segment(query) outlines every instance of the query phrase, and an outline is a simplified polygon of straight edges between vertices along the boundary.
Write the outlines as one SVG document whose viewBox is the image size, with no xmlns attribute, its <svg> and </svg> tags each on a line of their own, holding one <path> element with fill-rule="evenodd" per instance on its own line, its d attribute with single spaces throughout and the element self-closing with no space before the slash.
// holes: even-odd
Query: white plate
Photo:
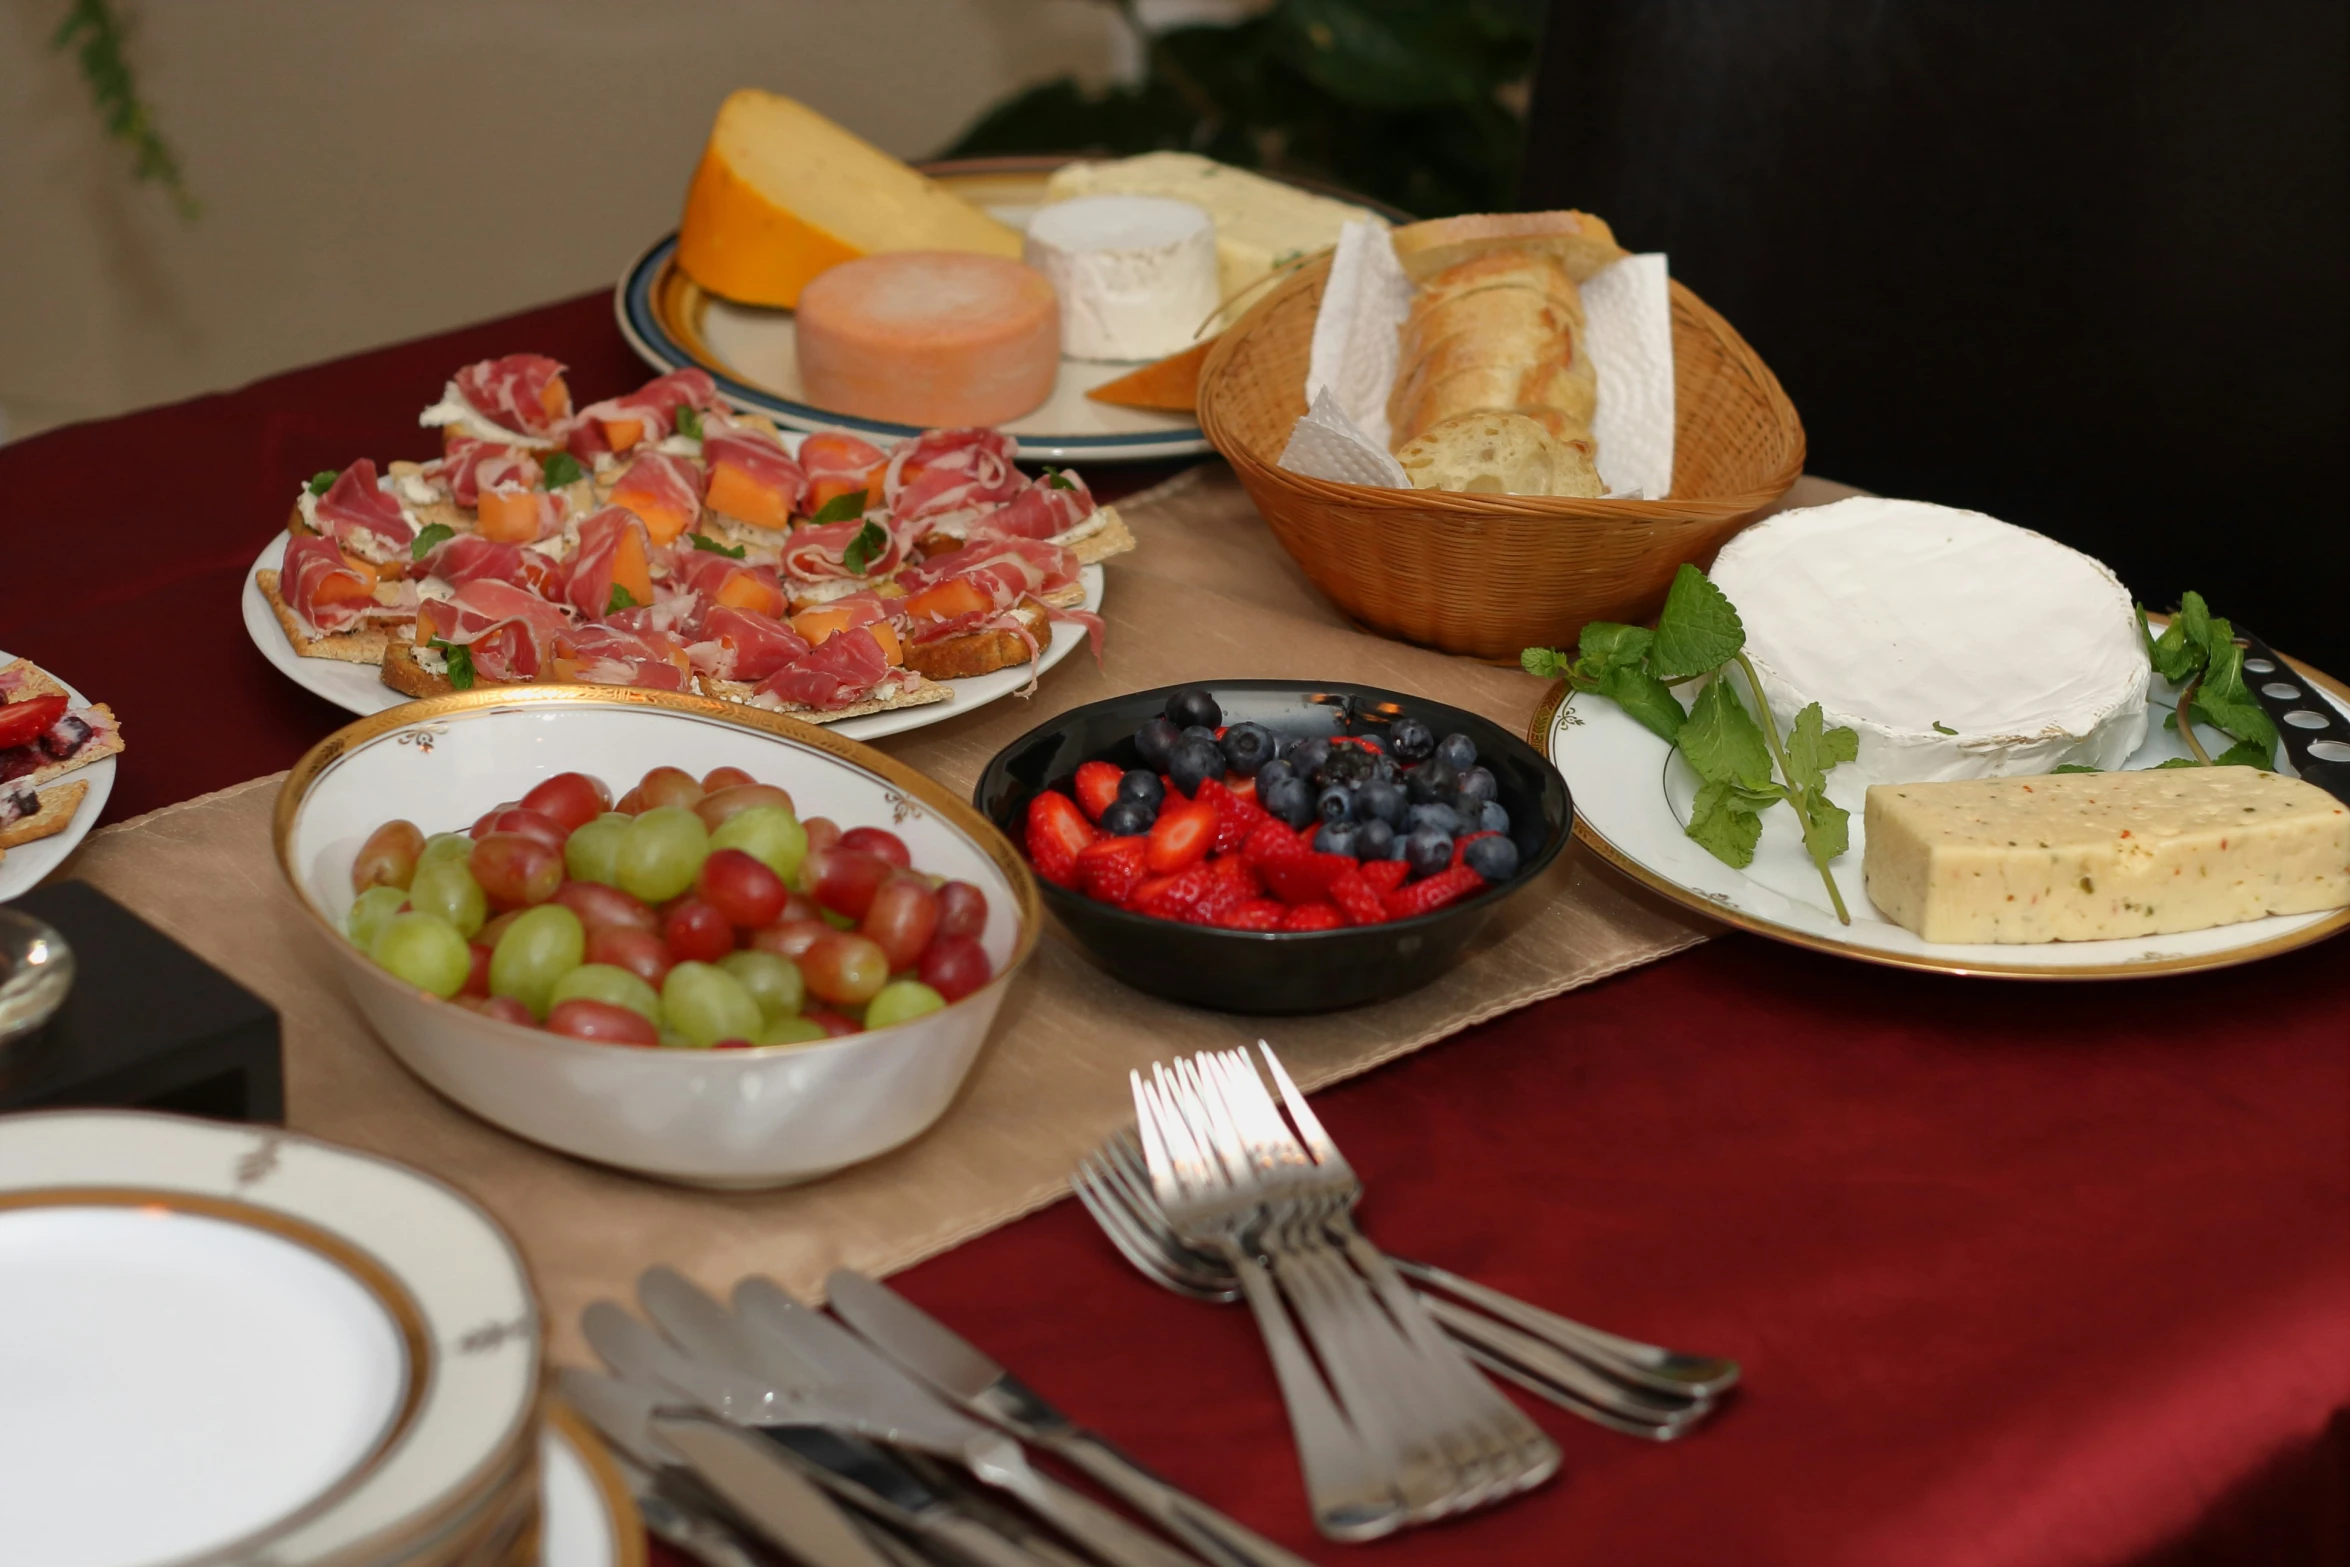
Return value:
<svg viewBox="0 0 2350 1567">
<path fill-rule="evenodd" d="M 377 666 L 303 657 L 296 653 L 256 581 L 259 570 L 281 568 L 289 536 L 279 532 L 255 560 L 242 594 L 243 619 L 250 638 L 268 661 L 296 684 L 348 712 L 365 716 L 397 706 L 409 699 L 383 683 Z M 1018 691 L 1031 678 L 1031 666 L 1023 665 L 985 675 L 945 682 L 955 692 L 953 700 L 871 714 L 824 726 L 851 739 L 870 740 L 939 722 Z M 1086 635 L 1081 625 L 1058 620 L 1033 672 L 1042 675 L 1076 650 Z M 1098 564 L 1081 568 L 1085 610 L 1099 612 L 1106 577 Z M 104 768 L 107 784 L 92 786 L 93 803 L 102 804 L 114 765 L 110 759 L 84 770 L 93 774 Z M 12 851 L 0 868 L 0 897 L 12 891 L 6 880 L 20 851 Z M 84 812 L 94 820 L 94 804 L 85 802 Z"/>
<path fill-rule="evenodd" d="M 9 850 L 0 859 L 0 903 L 26 892 L 62 863 L 96 824 L 110 794 L 116 773 L 117 757 L 109 756 L 62 776 L 44 788 L 55 788 L 81 779 L 89 784 L 83 799 L 64 831 Z M 67 683 L 68 698 L 76 708 L 92 705 L 84 694 Z M 0 669 L 16 662 L 15 656 L 0 650 Z"/>
<path fill-rule="evenodd" d="M 541 1508 L 539 1550 L 540 1567 L 643 1567 L 646 1558 L 641 1519 L 617 1467 L 596 1436 L 565 1405 L 550 1404 L 540 1438 Z"/>
<path fill-rule="evenodd" d="M 1853 922 L 1838 923 L 1790 810 L 1769 810 L 1753 862 L 1743 871 L 1723 863 L 1684 834 L 1698 779 L 1676 751 L 1610 701 L 1585 694 L 1538 713 L 1533 741 L 1563 773 L 1575 805 L 1575 834 L 1633 877 L 1678 902 L 1739 927 L 1792 943 L 1884 964 L 1953 973 L 2046 978 L 2136 977 L 2237 964 L 2319 940 L 2350 924 L 2350 910 L 2283 916 L 2171 935 L 2038 944 L 1933 944 L 1883 917 L 1868 899 L 1860 873 L 1866 838 L 1860 799 L 1840 796 L 1830 773 L 1831 794 L 1851 812 L 1849 851 L 1830 866 Z M 2177 694 L 2158 677 L 2150 694 L 2148 739 L 2126 766 L 2139 770 L 2188 753 L 2162 722 Z M 2328 699 L 2350 714 L 2350 704 L 2328 692 Z"/>
<path fill-rule="evenodd" d="M 0 1470 L 0 1530 L 8 1558 L 67 1567 L 118 1567 L 215 1553 L 296 1567 L 358 1551 L 369 1560 L 477 1526 L 526 1471 L 537 1390 L 538 1316 L 518 1254 L 480 1210 L 449 1188 L 391 1163 L 272 1129 L 128 1112 L 63 1111 L 0 1118 L 0 1125 Z"/>
</svg>

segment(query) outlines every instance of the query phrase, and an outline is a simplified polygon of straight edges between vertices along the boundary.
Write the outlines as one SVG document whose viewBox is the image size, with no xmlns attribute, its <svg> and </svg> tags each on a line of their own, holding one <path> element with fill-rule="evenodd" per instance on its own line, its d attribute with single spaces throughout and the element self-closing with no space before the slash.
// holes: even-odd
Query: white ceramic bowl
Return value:
<svg viewBox="0 0 2350 1567">
<path fill-rule="evenodd" d="M 934 781 L 872 749 L 795 720 L 700 698 L 615 688 L 505 687 L 420 701 L 359 721 L 321 742 L 294 769 L 280 793 L 274 826 L 278 859 L 349 993 L 396 1056 L 433 1088 L 476 1114 L 524 1137 L 577 1156 L 682 1183 L 725 1188 L 771 1187 L 810 1179 L 897 1147 L 927 1129 L 946 1109 L 979 1053 L 1014 974 L 1032 949 L 1041 922 L 1036 887 L 1020 855 L 985 819 Z M 660 763 L 697 775 L 729 763 L 790 792 L 801 815 L 890 828 L 908 844 L 916 867 L 979 886 L 991 910 L 981 941 L 996 975 L 985 988 L 940 1012 L 898 1026 L 816 1043 L 713 1052 L 597 1044 L 494 1020 L 410 986 L 376 965 L 340 935 L 353 898 L 348 870 L 365 837 L 385 820 L 405 816 L 427 832 L 459 830 L 548 775 L 575 769 L 601 778 L 618 793 Z"/>
</svg>

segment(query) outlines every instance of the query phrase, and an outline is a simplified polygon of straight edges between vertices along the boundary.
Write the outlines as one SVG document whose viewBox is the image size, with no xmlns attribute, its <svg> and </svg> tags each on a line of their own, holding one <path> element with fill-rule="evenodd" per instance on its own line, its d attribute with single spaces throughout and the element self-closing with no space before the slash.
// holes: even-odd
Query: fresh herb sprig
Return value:
<svg viewBox="0 0 2350 1567">
<path fill-rule="evenodd" d="M 471 690 L 476 681 L 476 674 L 469 646 L 434 638 L 428 644 L 444 656 L 447 676 L 453 689 L 461 691 Z"/>
<path fill-rule="evenodd" d="M 738 560 L 745 559 L 746 546 L 741 545 L 727 546 L 696 530 L 685 537 L 694 549 Z"/>
<path fill-rule="evenodd" d="M 563 488 L 586 477 L 586 468 L 567 451 L 555 451 L 542 458 L 542 471 L 545 487 L 551 491 Z"/>
<path fill-rule="evenodd" d="M 423 528 L 412 542 L 411 549 L 412 560 L 420 561 L 441 543 L 455 536 L 455 528 L 443 523 L 432 523 Z"/>
<path fill-rule="evenodd" d="M 676 412 L 674 424 L 676 434 L 690 440 L 698 442 L 704 439 L 704 429 L 700 411 L 690 404 L 681 404 Z"/>
<path fill-rule="evenodd" d="M 864 488 L 835 495 L 825 501 L 808 520 L 813 525 L 825 525 L 852 520 L 862 516 L 867 508 L 868 492 Z"/>
<path fill-rule="evenodd" d="M 2153 634 L 2142 605 L 2136 611 L 2152 669 L 2179 690 L 2177 705 L 2164 726 L 2178 731 L 2192 758 L 2174 758 L 2157 765 L 2164 767 L 2246 765 L 2273 771 L 2277 732 L 2267 713 L 2261 708 L 2243 681 L 2243 650 L 2236 642 L 2228 620 L 2211 615 L 2202 596 L 2189 590 L 2159 639 Z M 2234 743 L 2215 757 L 2207 753 L 2192 727 L 2199 721 L 2229 737 Z"/>
<path fill-rule="evenodd" d="M 1679 750 L 1702 781 L 1685 834 L 1724 862 L 1740 869 L 1751 863 L 1762 828 L 1761 812 L 1783 801 L 1795 811 L 1805 843 L 1841 923 L 1852 922 L 1828 863 L 1849 849 L 1849 813 L 1828 798 L 1824 785 L 1830 769 L 1857 756 L 1857 734 L 1848 727 L 1828 728 L 1818 702 L 1805 706 L 1784 738 L 1773 722 L 1758 723 L 1730 685 L 1729 665 L 1742 671 L 1758 712 L 1769 713 L 1756 669 L 1744 652 L 1744 624 L 1726 596 L 1692 565 L 1680 566 L 1655 629 L 1598 621 L 1583 627 L 1575 658 L 1553 649 L 1528 648 L 1520 660 L 1529 673 L 1566 680 L 1572 690 L 1606 697 Z M 1715 676 L 1685 713 L 1671 687 L 1709 675 Z"/>
<path fill-rule="evenodd" d="M 866 522 L 843 550 L 843 568 L 852 576 L 865 576 L 872 565 L 887 553 L 890 535 L 878 523 Z"/>
</svg>

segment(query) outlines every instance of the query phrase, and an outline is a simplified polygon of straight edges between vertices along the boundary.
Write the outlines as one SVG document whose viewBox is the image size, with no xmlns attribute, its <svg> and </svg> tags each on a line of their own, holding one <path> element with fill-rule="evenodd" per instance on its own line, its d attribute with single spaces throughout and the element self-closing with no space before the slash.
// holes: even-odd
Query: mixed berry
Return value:
<svg viewBox="0 0 2350 1567">
<path fill-rule="evenodd" d="M 1520 858 L 1494 778 L 1465 734 L 1438 736 L 1418 718 L 1398 718 L 1385 734 L 1294 740 L 1249 720 L 1227 725 L 1213 695 L 1197 687 L 1180 690 L 1134 735 L 1141 768 L 1096 759 L 1079 765 L 1068 792 L 1046 789 L 1030 800 L 1025 826 L 1025 849 L 1038 874 L 1059 886 L 1143 915 L 1229 929 L 1296 932 L 1375 924 L 1431 912 L 1516 875 Z"/>
</svg>

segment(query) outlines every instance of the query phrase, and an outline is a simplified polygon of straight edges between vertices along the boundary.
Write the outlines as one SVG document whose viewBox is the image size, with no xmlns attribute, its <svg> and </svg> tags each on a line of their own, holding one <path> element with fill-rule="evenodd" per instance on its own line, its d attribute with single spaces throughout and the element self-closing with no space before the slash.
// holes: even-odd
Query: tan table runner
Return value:
<svg viewBox="0 0 2350 1567">
<path fill-rule="evenodd" d="M 556 1356 L 582 1358 L 575 1322 L 592 1298 L 628 1294 L 641 1267 L 666 1261 L 714 1288 L 757 1270 L 807 1294 L 836 1265 L 890 1272 L 1054 1200 L 1079 1156 L 1131 1116 L 1127 1070 L 1183 1052 L 1271 1037 L 1307 1090 L 1350 1076 L 1487 1018 L 1700 942 L 1708 928 L 1570 852 L 1505 907 L 1459 966 L 1424 990 L 1387 1004 L 1324 1017 L 1256 1022 L 1160 1002 L 1109 980 L 1062 940 L 1048 936 L 1008 998 L 991 1042 L 958 1100 L 930 1133 L 891 1155 L 804 1187 L 763 1194 L 720 1194 L 677 1188 L 591 1166 L 520 1141 L 442 1101 L 400 1068 L 345 999 L 278 872 L 270 846 L 273 776 L 95 833 L 70 867 L 266 998 L 282 1015 L 289 1124 L 307 1133 L 401 1159 L 448 1179 L 483 1202 L 521 1241 L 544 1299 Z M 1210 466 L 1121 507 L 1142 546 L 1109 566 L 1105 665 L 1079 653 L 1051 674 L 1031 701 L 1008 700 L 883 744 L 962 793 L 999 748 L 1055 712 L 1119 692 L 1190 679 L 1324 676 L 1419 692 L 1519 728 L 1545 689 L 1536 678 L 1368 636 L 1350 628 L 1280 551 L 1226 471 Z"/>
</svg>

